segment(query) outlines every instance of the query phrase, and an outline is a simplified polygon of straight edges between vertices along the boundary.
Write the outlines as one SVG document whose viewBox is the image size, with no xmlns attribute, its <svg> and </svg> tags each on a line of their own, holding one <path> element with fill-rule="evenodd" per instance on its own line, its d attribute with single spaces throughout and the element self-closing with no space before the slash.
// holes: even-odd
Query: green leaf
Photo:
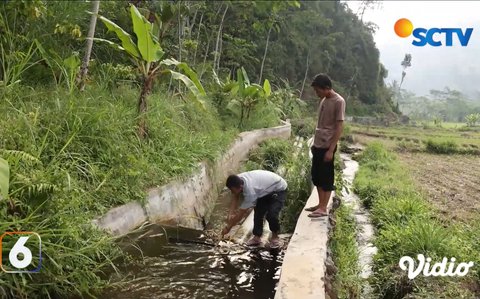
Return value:
<svg viewBox="0 0 480 299">
<path fill-rule="evenodd" d="M 2 158 L 0 158 L 0 194 L 5 200 L 8 196 L 9 188 L 9 180 L 10 172 L 8 162 Z"/>
<path fill-rule="evenodd" d="M 174 65 L 184 72 L 185 76 L 186 74 L 190 80 L 191 79 L 199 91 L 202 95 L 206 95 L 206 93 L 201 83 L 198 78 L 196 72 L 191 69 L 185 62 L 180 62 L 174 59 L 166 59 L 161 62 L 161 63 L 169 66 Z"/>
<path fill-rule="evenodd" d="M 193 94 L 196 101 L 204 110 L 205 108 L 205 104 L 203 100 L 203 98 L 204 94 L 201 93 L 196 86 L 193 81 L 189 79 L 186 75 L 170 70 L 166 70 L 166 72 L 169 72 L 172 76 L 173 79 L 182 81 L 185 85 L 192 93 Z"/>
<path fill-rule="evenodd" d="M 42 45 L 37 39 L 34 39 L 34 41 L 36 44 L 39 51 L 41 55 L 41 56 L 50 68 L 52 68 L 54 67 L 53 63 L 51 63 L 49 55 L 48 56 L 47 52 Z"/>
<path fill-rule="evenodd" d="M 100 15 L 100 19 L 105 25 L 109 31 L 113 31 L 121 41 L 123 47 L 117 46 L 121 49 L 123 49 L 128 53 L 133 56 L 137 58 L 141 57 L 137 47 L 135 44 L 132 40 L 130 34 L 129 34 L 116 24 L 108 19 Z M 116 43 L 110 42 L 111 43 L 115 44 Z M 95 40 L 99 40 L 101 39 L 97 39 Z"/>
<path fill-rule="evenodd" d="M 116 43 L 109 40 L 104 39 L 100 38 L 93 38 L 93 40 L 107 43 L 108 44 L 115 48 L 116 48 L 122 51 L 126 51 L 122 46 Z M 137 58 L 141 58 L 139 57 L 134 57 Z"/>
<path fill-rule="evenodd" d="M 159 42 L 153 38 L 152 31 L 152 25 L 138 10 L 134 5 L 131 5 L 130 8 L 134 31 L 137 37 L 137 42 L 138 48 L 144 60 L 148 62 L 154 62 L 159 61 L 163 57 L 164 53 L 161 48 Z"/>
<path fill-rule="evenodd" d="M 271 86 L 268 79 L 265 79 L 263 87 L 264 92 L 267 97 L 271 95 Z"/>
<path fill-rule="evenodd" d="M 244 82 L 242 71 L 241 69 L 237 69 L 237 78 L 238 88 L 239 86 L 238 91 L 241 96 L 243 96 L 244 91 L 245 87 L 245 83 Z"/>
<path fill-rule="evenodd" d="M 241 70 L 243 75 L 243 78 L 247 86 L 251 85 L 250 84 L 250 81 L 247 74 L 245 69 L 242 66 Z"/>
<path fill-rule="evenodd" d="M 65 67 L 66 67 L 70 70 L 74 70 L 80 66 L 80 60 L 78 56 L 78 53 L 76 53 L 65 59 L 64 60 L 63 62 Z"/>
<path fill-rule="evenodd" d="M 254 97 L 258 95 L 262 90 L 258 85 L 251 85 L 246 87 L 244 93 L 244 97 Z"/>
</svg>

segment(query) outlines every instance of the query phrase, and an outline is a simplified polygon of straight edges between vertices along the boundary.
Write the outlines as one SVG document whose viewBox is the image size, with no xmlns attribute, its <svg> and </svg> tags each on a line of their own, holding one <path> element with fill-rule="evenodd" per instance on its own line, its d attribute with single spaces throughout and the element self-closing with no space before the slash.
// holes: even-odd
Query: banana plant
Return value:
<svg viewBox="0 0 480 299">
<path fill-rule="evenodd" d="M 142 78 L 142 87 L 138 101 L 139 124 L 138 131 L 140 138 L 144 138 L 147 134 L 145 115 L 147 111 L 147 97 L 152 91 L 155 78 L 164 75 L 170 75 L 174 79 L 183 82 L 193 95 L 194 100 L 204 109 L 204 102 L 205 92 L 196 74 L 186 63 L 180 62 L 174 59 L 162 59 L 165 53 L 162 49 L 160 42 L 154 31 L 154 25 L 145 18 L 134 5 L 130 4 L 130 10 L 133 26 L 133 30 L 137 38 L 135 43 L 130 34 L 113 22 L 102 16 L 98 17 L 105 25 L 109 31 L 113 31 L 119 39 L 120 43 L 115 42 L 103 39 L 95 38 L 95 40 L 105 42 L 128 54 L 137 68 Z M 181 72 L 174 71 L 172 68 L 178 68 Z"/>
<path fill-rule="evenodd" d="M 242 127 L 244 121 L 249 119 L 251 113 L 259 103 L 263 102 L 266 103 L 271 94 L 271 86 L 269 81 L 265 79 L 263 86 L 254 83 L 250 83 L 248 76 L 244 68 L 237 69 L 237 76 L 236 80 L 230 80 L 224 84 L 217 80 L 223 88 L 224 92 L 229 92 L 234 98 L 227 106 L 227 108 L 235 113 L 237 106 L 240 111 L 239 115 L 240 119 L 238 127 Z"/>
</svg>

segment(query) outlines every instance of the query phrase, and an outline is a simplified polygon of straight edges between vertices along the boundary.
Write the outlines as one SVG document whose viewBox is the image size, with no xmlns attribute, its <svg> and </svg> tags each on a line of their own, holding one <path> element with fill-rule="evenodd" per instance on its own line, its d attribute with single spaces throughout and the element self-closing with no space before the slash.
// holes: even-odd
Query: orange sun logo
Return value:
<svg viewBox="0 0 480 299">
<path fill-rule="evenodd" d="M 394 30 L 396 34 L 400 37 L 404 38 L 409 36 L 412 33 L 413 29 L 413 25 L 411 21 L 405 18 L 403 18 L 398 20 L 397 20 L 394 26 Z"/>
</svg>

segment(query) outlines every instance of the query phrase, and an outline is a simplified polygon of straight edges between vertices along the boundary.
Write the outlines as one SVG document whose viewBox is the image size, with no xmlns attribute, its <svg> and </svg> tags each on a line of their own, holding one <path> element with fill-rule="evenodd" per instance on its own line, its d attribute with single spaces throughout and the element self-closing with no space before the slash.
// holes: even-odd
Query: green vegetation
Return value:
<svg viewBox="0 0 480 299">
<path fill-rule="evenodd" d="M 371 143 L 361 155 L 360 160 L 361 165 L 354 182 L 355 190 L 370 209 L 373 222 L 377 228 L 377 237 L 375 241 L 378 252 L 374 258 L 373 273 L 371 281 L 379 298 L 402 298 L 408 294 L 414 294 L 415 298 L 424 298 L 428 295 L 434 295 L 439 298 L 474 298 L 475 281 L 478 277 L 478 267 L 471 270 L 465 278 L 435 277 L 429 277 L 419 276 L 413 280 L 408 280 L 406 272 L 399 269 L 398 262 L 402 256 L 410 256 L 414 258 L 419 254 L 423 254 L 435 261 L 440 262 L 443 257 L 454 257 L 459 261 L 473 261 L 477 264 L 480 259 L 480 255 L 475 251 L 477 246 L 470 227 L 464 224 L 454 224 L 446 226 L 437 220 L 425 200 L 424 195 L 417 191 L 414 183 L 393 155 L 380 143 Z"/>
<path fill-rule="evenodd" d="M 249 159 L 245 166 L 248 170 L 261 169 L 270 171 L 275 172 L 291 158 L 291 154 L 293 153 L 295 148 L 291 140 L 275 139 L 262 142 L 259 147 L 251 151 L 249 155 Z"/>
<path fill-rule="evenodd" d="M 310 171 L 311 161 L 308 154 L 308 146 L 304 143 L 303 143 L 296 156 L 290 156 L 288 163 L 284 164 L 287 173 L 284 176 L 288 184 L 288 190 L 287 199 L 283 208 L 280 221 L 285 232 L 293 232 L 295 228 L 298 218 L 310 195 L 311 191 L 311 182 Z"/>
<path fill-rule="evenodd" d="M 0 231 L 24 230 L 37 232 L 42 236 L 44 257 L 41 275 L 2 275 L 0 286 L 13 297 L 20 297 L 35 293 L 42 297 L 57 295 L 64 296 L 73 292 L 80 294 L 96 290 L 105 284 L 98 276 L 100 269 L 109 264 L 109 260 L 118 257 L 120 253 L 112 244 L 113 240 L 89 227 L 90 220 L 101 214 L 111 207 L 134 200 L 144 201 L 146 189 L 166 183 L 173 178 L 188 175 L 202 159 L 215 159 L 234 138 L 236 130 L 223 131 L 216 115 L 181 102 L 169 100 L 157 95 L 152 96 L 153 101 L 146 119 L 150 123 L 148 142 L 141 142 L 135 131 L 136 113 L 133 103 L 136 93 L 127 87 L 110 92 L 99 89 L 88 89 L 83 93 L 70 96 L 67 91 L 33 90 L 28 89 L 8 94 L 0 106 L 0 113 L 8 117 L 0 120 L 0 144 L 1 154 L 10 164 L 10 186 L 8 196 L 4 196 L 0 212 L 2 220 Z"/>
<path fill-rule="evenodd" d="M 427 125 L 422 127 L 406 126 L 382 127 L 355 124 L 351 126 L 351 132 L 360 136 L 367 136 L 377 138 L 382 138 L 384 143 L 391 149 L 395 149 L 399 151 L 422 152 L 420 151 L 436 154 L 471 154 L 476 155 L 480 154 L 480 133 L 474 130 L 464 130 L 469 128 L 464 126 L 457 127 L 452 124 L 445 125 L 444 127 L 432 127 Z"/>
<path fill-rule="evenodd" d="M 43 267 L 40 274 L 3 275 L 0 279 L 0 294 L 13 298 L 40 297 L 95 296 L 108 282 L 101 273 L 112 271 L 112 260 L 124 257 L 113 240 L 91 226 L 91 220 L 114 206 L 135 200 L 143 201 L 147 189 L 190 174 L 200 161 L 216 159 L 239 131 L 278 125 L 281 119 L 292 118 L 302 119 L 305 114 L 313 114 L 318 101 L 308 88 L 310 79 L 318 72 L 328 72 L 335 82 L 335 88 L 351 102 L 350 111 L 359 113 L 396 111 L 383 81 L 386 75 L 373 40 L 373 27 L 362 22 L 342 2 L 178 1 L 135 1 L 135 7 L 128 1 L 81 1 L 73 5 L 65 1 L 3 1 L 0 5 L 0 212 L 0 231 L 24 230 L 38 232 L 43 237 Z M 309 162 L 306 148 L 284 162 L 272 146 L 270 167 L 284 165 L 291 192 L 281 221 L 291 231 L 310 191 Z M 301 135 L 312 136 L 311 124 L 306 124 Z M 6 244 L 3 248 L 5 253 L 12 244 Z M 320 38 L 313 42 L 312 34 Z"/>
<path fill-rule="evenodd" d="M 361 290 L 362 282 L 360 276 L 358 244 L 356 240 L 357 230 L 352 208 L 343 203 L 334 213 L 336 223 L 329 241 L 329 248 L 332 250 L 333 260 L 338 270 L 334 277 L 334 281 L 333 286 L 337 293 L 338 298 L 358 298 L 361 294 Z M 337 191 L 334 195 L 342 199 L 341 191 L 344 186 L 341 164 L 341 160 L 338 153 L 335 159 L 335 169 L 336 173 L 335 184 Z"/>
<path fill-rule="evenodd" d="M 440 141 L 430 139 L 426 141 L 426 151 L 431 153 L 442 154 L 453 154 L 458 152 L 458 146 L 454 141 L 450 140 Z"/>
<path fill-rule="evenodd" d="M 335 212 L 336 224 L 332 236 L 329 241 L 329 247 L 332 251 L 334 263 L 338 270 L 334 279 L 334 289 L 336 290 L 338 298 L 360 298 L 362 282 L 360 276 L 360 270 L 358 264 L 358 249 L 356 239 L 356 232 L 357 230 L 352 209 L 342 204 Z"/>
<path fill-rule="evenodd" d="M 287 232 L 293 232 L 295 228 L 297 220 L 310 194 L 311 188 L 311 182 L 309 173 L 310 167 L 310 160 L 307 149 L 306 143 L 302 144 L 302 148 L 294 149 L 293 140 L 269 140 L 261 144 L 256 150 L 252 151 L 245 166 L 246 170 L 263 169 L 279 173 L 284 177 L 288 184 L 288 192 L 286 202 L 281 214 L 280 219 L 282 226 L 282 231 Z M 297 154 L 292 154 L 297 151 Z"/>
</svg>

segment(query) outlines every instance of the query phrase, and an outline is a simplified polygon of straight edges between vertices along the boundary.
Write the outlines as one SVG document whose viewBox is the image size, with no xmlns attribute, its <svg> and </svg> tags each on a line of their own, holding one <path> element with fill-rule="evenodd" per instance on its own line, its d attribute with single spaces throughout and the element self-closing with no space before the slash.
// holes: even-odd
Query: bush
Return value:
<svg viewBox="0 0 480 299">
<path fill-rule="evenodd" d="M 279 166 L 286 163 L 291 157 L 290 157 L 294 151 L 294 147 L 291 140 L 275 139 L 271 139 L 273 140 L 268 140 L 260 144 L 260 146 L 252 151 L 249 156 L 249 161 L 250 165 L 255 165 L 258 169 L 262 169 L 274 172 L 278 170 Z"/>
</svg>

